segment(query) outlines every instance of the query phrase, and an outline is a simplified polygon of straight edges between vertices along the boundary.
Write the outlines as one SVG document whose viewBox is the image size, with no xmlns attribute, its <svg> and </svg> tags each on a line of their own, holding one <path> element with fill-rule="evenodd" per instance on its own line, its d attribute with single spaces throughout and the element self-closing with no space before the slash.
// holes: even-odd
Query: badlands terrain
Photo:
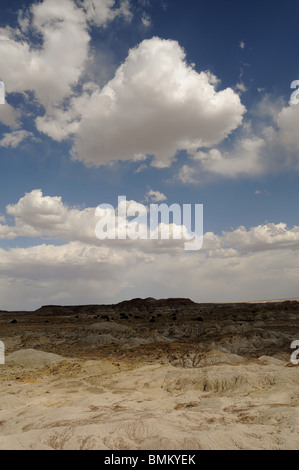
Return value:
<svg viewBox="0 0 299 470">
<path fill-rule="evenodd" d="M 127 301 L 115 305 L 63 306 L 45 306 L 33 312 L 0 312 L 0 338 L 5 344 L 5 364 L 0 365 L 0 449 L 95 449 L 118 450 L 277 449 L 299 449 L 299 368 L 290 361 L 292 341 L 299 339 L 299 301 L 223 304 L 198 304 L 186 299 L 157 300 L 150 298 Z"/>
</svg>

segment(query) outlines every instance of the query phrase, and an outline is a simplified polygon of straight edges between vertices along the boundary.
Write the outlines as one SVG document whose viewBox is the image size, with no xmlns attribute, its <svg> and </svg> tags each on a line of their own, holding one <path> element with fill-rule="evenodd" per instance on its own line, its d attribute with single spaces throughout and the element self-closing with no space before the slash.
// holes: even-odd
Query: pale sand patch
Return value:
<svg viewBox="0 0 299 470">
<path fill-rule="evenodd" d="M 297 367 L 287 367 L 285 362 L 265 356 L 242 364 L 238 356 L 226 354 L 215 351 L 207 353 L 202 367 L 188 369 L 157 363 L 132 369 L 129 364 L 116 364 L 109 361 L 70 359 L 40 351 L 24 350 L 10 354 L 5 366 L 0 366 L 0 386 L 1 400 L 0 423 L 0 449 L 145 449 L 154 450 L 237 449 L 299 449 L 299 376 Z"/>
<path fill-rule="evenodd" d="M 39 368 L 46 365 L 52 364 L 56 362 L 63 361 L 64 359 L 63 357 L 56 354 L 43 352 L 44 351 L 40 351 L 33 349 L 27 349 L 23 350 L 16 351 L 7 355 L 5 360 L 6 364 L 10 365 L 14 365 L 25 368 Z"/>
</svg>

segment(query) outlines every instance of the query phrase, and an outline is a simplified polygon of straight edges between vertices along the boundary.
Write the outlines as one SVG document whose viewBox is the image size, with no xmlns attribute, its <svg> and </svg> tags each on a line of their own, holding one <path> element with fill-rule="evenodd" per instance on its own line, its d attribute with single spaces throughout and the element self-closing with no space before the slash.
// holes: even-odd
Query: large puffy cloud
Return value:
<svg viewBox="0 0 299 470">
<path fill-rule="evenodd" d="M 57 197 L 43 196 L 42 191 L 38 189 L 26 194 L 16 204 L 8 205 L 6 209 L 7 214 L 13 217 L 15 222 L 13 225 L 0 224 L 0 238 L 13 239 L 21 236 L 34 237 L 53 238 L 70 241 L 74 240 L 78 240 L 87 242 L 95 239 L 94 227 L 96 222 L 94 208 L 81 209 L 74 207 L 70 208 L 63 203 L 61 197 Z"/>
<path fill-rule="evenodd" d="M 114 78 L 102 89 L 92 83 L 86 83 L 80 96 L 74 97 L 65 111 L 57 107 L 52 114 L 37 118 L 37 126 L 40 131 L 59 141 L 74 134 L 75 142 L 72 152 L 73 157 L 88 164 L 101 165 L 114 160 L 139 160 L 149 155 L 155 155 L 154 165 L 161 167 L 169 166 L 178 151 L 183 150 L 193 154 L 199 147 L 212 145 L 221 141 L 233 130 L 241 124 L 245 109 L 236 93 L 230 88 L 217 92 L 215 88 L 218 82 L 214 76 L 207 72 L 198 73 L 186 63 L 184 51 L 176 41 L 165 40 L 156 37 L 146 40 L 130 51 L 126 60 L 117 70 Z"/>
<path fill-rule="evenodd" d="M 41 3 L 33 4 L 30 11 L 29 23 L 31 32 L 35 33 L 42 43 L 33 45 L 26 37 L 25 33 L 17 29 L 5 28 L 0 29 L 0 66 L 2 78 L 5 83 L 7 92 L 22 92 L 26 90 L 33 90 L 39 102 L 46 107 L 50 107 L 71 94 L 72 86 L 78 82 L 88 56 L 88 46 L 90 38 L 88 32 L 84 13 L 82 9 L 77 8 L 72 0 L 65 0 L 61 2 L 57 0 L 45 0 Z"/>
<path fill-rule="evenodd" d="M 90 24 L 103 27 L 119 16 L 130 19 L 131 15 L 129 0 L 122 1 L 119 7 L 115 8 L 116 0 L 85 0 L 78 2 L 71 0 L 45 0 L 41 2 L 32 4 L 30 8 L 19 12 L 18 20 L 19 28 L 0 28 L 0 60 L 1 78 L 5 84 L 7 94 L 31 91 L 38 104 L 42 105 L 45 110 L 45 119 L 55 111 L 64 111 L 65 101 L 74 95 L 74 88 L 87 70 L 87 66 L 92 57 L 89 46 L 91 37 L 89 31 Z M 18 121 L 19 113 L 7 104 L 0 109 L 0 122 L 10 127 L 16 127 L 20 125 Z"/>
<path fill-rule="evenodd" d="M 86 102 L 82 114 L 82 120 L 77 130 L 73 152 L 73 157 L 95 165 L 105 164 L 113 160 L 128 160 L 154 154 L 156 166 L 163 167 L 168 166 L 179 150 L 194 152 L 200 147 L 217 144 L 241 124 L 245 109 L 236 93 L 230 88 L 216 92 L 217 79 L 208 72 L 197 73 L 192 67 L 187 65 L 184 51 L 176 41 L 165 40 L 155 37 L 149 40 L 145 40 L 137 47 L 131 50 L 126 60 L 116 72 L 115 76 L 103 89 L 94 91 Z"/>
</svg>

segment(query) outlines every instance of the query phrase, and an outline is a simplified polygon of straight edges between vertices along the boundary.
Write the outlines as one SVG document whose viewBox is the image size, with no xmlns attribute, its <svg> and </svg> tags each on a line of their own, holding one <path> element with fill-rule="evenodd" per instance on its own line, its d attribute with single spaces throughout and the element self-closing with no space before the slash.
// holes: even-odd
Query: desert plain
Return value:
<svg viewBox="0 0 299 470">
<path fill-rule="evenodd" d="M 33 312 L 0 312 L 0 339 L 5 345 L 5 364 L 0 365 L 0 449 L 53 450 L 140 450 L 182 450 L 299 449 L 299 368 L 291 360 L 291 343 L 299 337 L 299 302 L 295 300 L 250 303 L 202 304 L 186 299 L 172 299 L 158 300 L 149 298 L 126 301 L 114 305 L 44 306 Z"/>
</svg>

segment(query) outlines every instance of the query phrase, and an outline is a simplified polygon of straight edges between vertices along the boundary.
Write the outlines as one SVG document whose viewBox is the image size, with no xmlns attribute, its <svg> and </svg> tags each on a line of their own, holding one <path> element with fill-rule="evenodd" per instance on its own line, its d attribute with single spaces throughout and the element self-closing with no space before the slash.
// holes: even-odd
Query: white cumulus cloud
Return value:
<svg viewBox="0 0 299 470">
<path fill-rule="evenodd" d="M 63 125 L 62 111 L 65 105 L 64 101 L 75 95 L 74 89 L 88 69 L 88 65 L 93 56 L 90 47 L 90 26 L 104 27 L 118 16 L 129 20 L 132 14 L 129 0 L 123 0 L 117 7 L 115 0 L 85 0 L 76 2 L 72 0 L 45 0 L 33 4 L 28 8 L 18 12 L 18 27 L 12 28 L 8 26 L 0 29 L 0 62 L 1 78 L 5 84 L 7 94 L 16 93 L 32 92 L 36 102 L 44 108 L 45 112 L 43 118 L 46 122 L 54 112 L 60 113 Z M 0 107 L 0 122 L 13 128 L 18 126 L 18 112 L 7 104 Z"/>
<path fill-rule="evenodd" d="M 65 0 L 61 2 L 57 0 L 46 0 L 31 6 L 29 18 L 30 29 L 33 34 L 40 38 L 40 44 L 33 46 L 27 36 L 18 29 L 6 28 L 0 28 L 0 68 L 7 92 L 22 92 L 29 89 L 34 92 L 37 99 L 44 107 L 49 108 L 56 103 L 70 95 L 72 88 L 77 82 L 84 68 L 85 62 L 87 60 L 90 37 L 87 30 L 86 20 L 83 10 L 78 8 L 72 0 Z"/>
<path fill-rule="evenodd" d="M 149 40 L 145 40 L 129 52 L 127 59 L 117 70 L 114 78 L 101 90 L 95 90 L 85 102 L 81 121 L 76 133 L 73 157 L 89 164 L 100 165 L 115 160 L 132 160 L 144 155 L 154 155 L 154 166 L 168 167 L 178 151 L 195 152 L 199 147 L 212 145 L 220 142 L 231 132 L 241 124 L 245 108 L 241 103 L 238 95 L 230 88 L 217 92 L 215 86 L 218 82 L 214 76 L 207 72 L 198 73 L 186 63 L 185 52 L 176 41 L 165 40 L 155 37 Z"/>
</svg>

